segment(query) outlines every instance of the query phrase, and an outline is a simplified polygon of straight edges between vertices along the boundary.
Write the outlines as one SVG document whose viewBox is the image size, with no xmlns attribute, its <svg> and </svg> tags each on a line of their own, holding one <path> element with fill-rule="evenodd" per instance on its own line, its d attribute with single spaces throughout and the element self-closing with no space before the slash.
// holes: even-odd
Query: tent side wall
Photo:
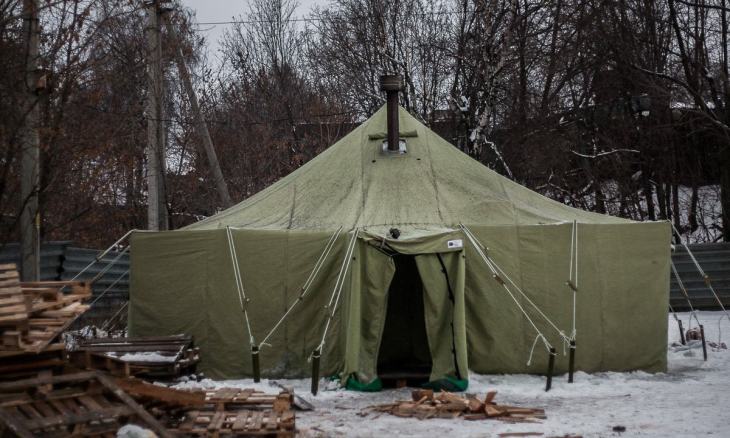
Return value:
<svg viewBox="0 0 730 438">
<path fill-rule="evenodd" d="M 576 368 L 587 372 L 643 370 L 649 372 L 666 372 L 666 345 L 668 296 L 669 290 L 670 229 L 668 222 L 617 224 L 578 224 L 578 284 L 576 322 Z M 538 328 L 558 351 L 555 367 L 555 373 L 567 372 L 568 361 L 558 329 L 570 337 L 573 324 L 573 292 L 566 284 L 569 276 L 572 223 L 557 225 L 511 227 L 469 227 L 475 235 L 489 250 L 489 255 L 555 325 L 557 330 L 546 321 L 525 298 L 514 292 L 515 297 Z M 491 273 L 472 246 L 468 244 L 466 293 L 467 303 L 467 335 L 470 368 L 477 373 L 546 373 L 548 354 L 543 341 L 537 340 L 531 364 L 527 364 L 537 333 L 504 288 L 491 277 Z"/>
<path fill-rule="evenodd" d="M 182 333 L 195 335 L 196 345 L 201 348 L 202 359 L 199 370 L 212 378 L 229 379 L 251 376 L 252 370 L 248 331 L 236 287 L 226 229 L 201 231 L 141 232 L 132 234 L 131 277 L 129 327 L 131 336 L 173 335 Z M 301 290 L 332 234 L 328 232 L 233 230 L 233 234 L 245 293 L 250 301 L 248 305 L 249 321 L 256 343 L 260 343 L 293 303 L 297 302 Z M 325 322 L 324 306 L 328 303 L 344 251 L 345 237 L 342 233 L 305 297 L 277 329 L 261 350 L 260 357 L 263 377 L 303 377 L 310 374 L 307 358 L 320 342 Z M 338 341 L 340 318 L 335 314 L 322 361 L 322 373 L 332 374 L 339 370 L 343 362 Z"/>
</svg>

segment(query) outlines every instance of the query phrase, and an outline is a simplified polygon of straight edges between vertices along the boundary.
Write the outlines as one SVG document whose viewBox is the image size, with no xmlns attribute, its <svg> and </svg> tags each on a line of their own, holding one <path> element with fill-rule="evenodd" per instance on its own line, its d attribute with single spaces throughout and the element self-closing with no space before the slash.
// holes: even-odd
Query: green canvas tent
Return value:
<svg viewBox="0 0 730 438">
<path fill-rule="evenodd" d="M 427 369 L 431 379 L 468 380 L 468 373 L 545 373 L 548 357 L 544 340 L 557 349 L 556 373 L 566 372 L 565 340 L 576 337 L 576 368 L 587 372 L 640 370 L 655 372 L 665 371 L 670 249 L 669 222 L 640 223 L 574 209 L 539 195 L 495 173 L 447 143 L 400 108 L 401 139 L 406 141 L 407 154 L 383 153 L 386 124 L 385 106 L 345 138 L 293 173 L 240 204 L 183 229 L 169 232 L 134 232 L 131 239 L 131 286 L 129 328 L 132 337 L 192 333 L 203 353 L 202 371 L 215 378 L 237 378 L 252 375 L 250 343 L 259 346 L 263 377 L 309 377 L 308 357 L 321 345 L 323 372 L 368 385 L 387 369 Z M 246 316 L 241 308 L 227 226 L 230 230 L 247 304 Z M 476 240 L 485 247 L 481 252 L 493 262 L 490 268 L 477 250 Z M 339 296 L 336 288 L 342 267 L 347 267 Z M 312 275 L 311 285 L 301 301 L 300 294 Z M 575 294 L 567 284 L 568 279 L 579 289 Z M 320 269 L 314 272 L 318 259 L 325 257 Z M 389 230 L 397 229 L 401 234 L 396 240 Z M 276 325 L 264 346 L 260 344 Z M 324 249 L 334 239 L 329 254 Z"/>
</svg>

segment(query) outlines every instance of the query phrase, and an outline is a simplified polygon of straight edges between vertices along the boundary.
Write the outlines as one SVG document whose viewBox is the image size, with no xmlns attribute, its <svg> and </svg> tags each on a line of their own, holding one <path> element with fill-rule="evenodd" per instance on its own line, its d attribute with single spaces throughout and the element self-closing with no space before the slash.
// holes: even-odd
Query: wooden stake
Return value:
<svg viewBox="0 0 730 438">
<path fill-rule="evenodd" d="M 703 351 L 704 361 L 707 361 L 707 353 L 705 337 L 704 330 L 704 326 L 702 325 L 700 325 L 700 329 L 702 344 Z"/>
<path fill-rule="evenodd" d="M 677 320 L 679 328 L 680 333 L 680 337 L 682 345 L 686 345 L 686 343 L 684 333 L 683 325 L 681 320 Z"/>
<path fill-rule="evenodd" d="M 319 374 L 321 351 L 318 349 L 313 352 L 312 357 L 312 376 L 311 393 L 316 396 L 318 391 Z"/>
<path fill-rule="evenodd" d="M 259 347 L 255 346 L 251 347 L 252 354 L 253 374 L 254 378 L 254 382 L 259 383 L 260 381 L 260 372 L 259 351 Z"/>
<path fill-rule="evenodd" d="M 556 352 L 556 348 L 550 348 L 550 354 L 548 367 L 547 378 L 546 388 L 546 392 L 550 390 L 551 388 L 553 371 Z"/>
<path fill-rule="evenodd" d="M 576 342 L 573 340 L 571 340 L 570 343 L 569 367 L 569 376 L 568 383 L 573 383 L 574 372 L 575 356 Z"/>
</svg>

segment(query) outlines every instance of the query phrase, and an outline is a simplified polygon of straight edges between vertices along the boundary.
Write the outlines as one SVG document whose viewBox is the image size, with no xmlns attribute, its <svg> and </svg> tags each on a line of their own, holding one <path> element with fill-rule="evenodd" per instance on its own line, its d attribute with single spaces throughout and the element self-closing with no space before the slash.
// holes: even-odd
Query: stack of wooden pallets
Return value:
<svg viewBox="0 0 730 438">
<path fill-rule="evenodd" d="M 66 437 L 95 436 L 109 438 L 115 437 L 118 430 L 125 424 L 134 424 L 152 430 L 160 437 L 173 437 L 155 418 L 105 376 L 96 372 L 83 372 L 75 374 L 37 378 L 12 382 L 0 383 L 0 437 L 4 428 L 20 438 L 41 437 Z"/>
<path fill-rule="evenodd" d="M 18 272 L 14 264 L 0 265 L 0 333 L 2 337 L 0 348 L 0 378 L 5 379 L 29 376 L 44 370 L 52 370 L 63 366 L 66 362 L 66 346 L 58 339 L 61 333 L 81 314 L 89 308 L 83 302 L 91 297 L 91 285 L 84 282 L 52 282 L 20 283 Z"/>
</svg>

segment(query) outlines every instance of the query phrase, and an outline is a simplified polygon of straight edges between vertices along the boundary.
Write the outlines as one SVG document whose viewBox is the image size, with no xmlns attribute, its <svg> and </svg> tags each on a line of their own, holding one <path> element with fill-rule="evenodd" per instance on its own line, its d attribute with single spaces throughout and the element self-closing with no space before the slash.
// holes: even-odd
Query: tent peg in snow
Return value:
<svg viewBox="0 0 730 438">
<path fill-rule="evenodd" d="M 552 385 L 552 381 L 556 352 L 556 350 L 553 346 L 549 351 L 549 358 L 547 374 L 546 385 L 546 392 L 550 390 Z"/>
<path fill-rule="evenodd" d="M 574 379 L 575 354 L 576 346 L 576 341 L 571 339 L 570 343 L 569 358 L 569 372 L 568 370 L 569 376 L 568 383 L 573 383 Z"/>
<path fill-rule="evenodd" d="M 318 392 L 319 374 L 320 362 L 321 352 L 319 348 L 312 353 L 312 374 L 311 393 L 316 396 Z"/>
</svg>

